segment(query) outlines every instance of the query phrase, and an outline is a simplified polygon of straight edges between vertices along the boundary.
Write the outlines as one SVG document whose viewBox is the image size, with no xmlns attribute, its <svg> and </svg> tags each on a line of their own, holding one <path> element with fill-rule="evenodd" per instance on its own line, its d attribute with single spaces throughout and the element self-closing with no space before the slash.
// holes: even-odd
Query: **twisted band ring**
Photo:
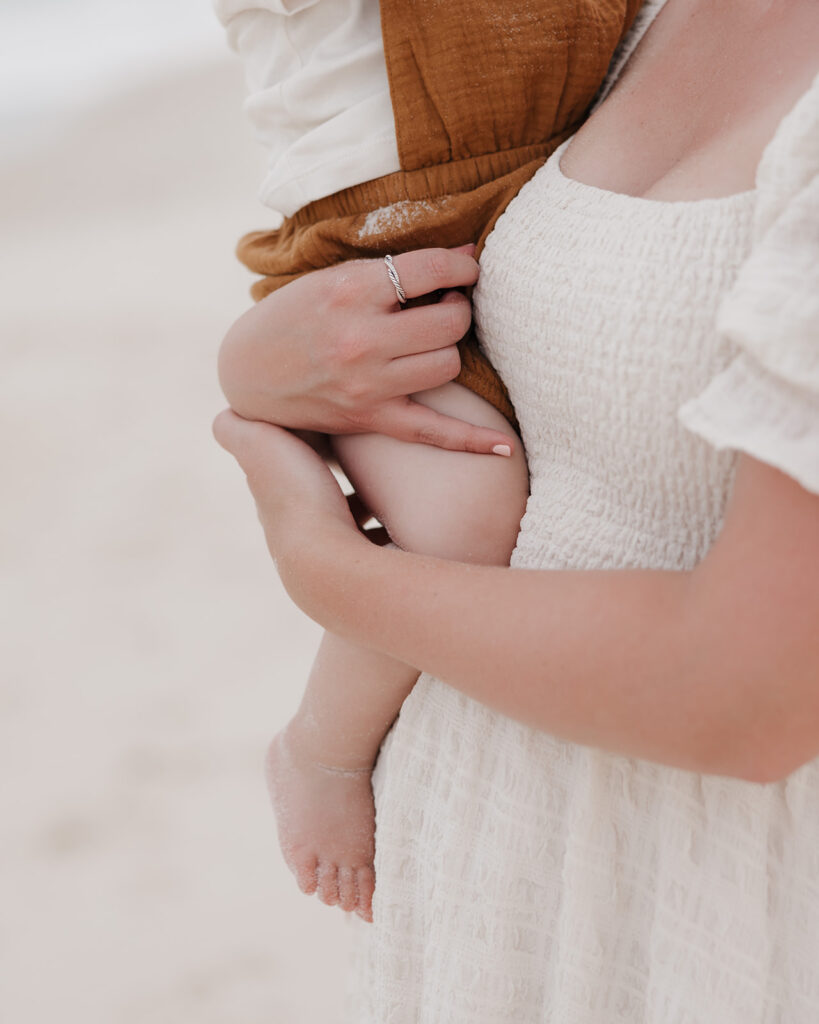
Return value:
<svg viewBox="0 0 819 1024">
<path fill-rule="evenodd" d="M 395 289 L 398 301 L 402 305 L 408 300 L 401 284 L 398 273 L 394 265 L 392 255 L 385 255 L 384 260 L 389 277 Z"/>
</svg>

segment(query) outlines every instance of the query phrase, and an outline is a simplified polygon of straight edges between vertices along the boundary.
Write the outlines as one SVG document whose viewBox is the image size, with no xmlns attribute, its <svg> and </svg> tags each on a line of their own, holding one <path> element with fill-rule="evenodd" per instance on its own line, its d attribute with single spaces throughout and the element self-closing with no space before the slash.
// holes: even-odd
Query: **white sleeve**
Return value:
<svg viewBox="0 0 819 1024">
<path fill-rule="evenodd" d="M 268 171 L 261 189 L 262 203 L 288 216 L 313 200 L 400 169 L 377 0 L 215 0 L 216 13 L 227 29 L 229 42 L 243 60 L 249 93 L 245 106 L 256 133 L 268 155 Z"/>
<path fill-rule="evenodd" d="M 718 448 L 733 448 L 750 454 L 792 476 L 807 489 L 819 494 L 819 80 L 793 111 L 760 169 L 758 238 L 731 291 L 726 296 L 718 313 L 717 329 L 737 347 L 736 358 L 700 394 L 681 407 L 679 415 L 682 424 Z"/>
</svg>

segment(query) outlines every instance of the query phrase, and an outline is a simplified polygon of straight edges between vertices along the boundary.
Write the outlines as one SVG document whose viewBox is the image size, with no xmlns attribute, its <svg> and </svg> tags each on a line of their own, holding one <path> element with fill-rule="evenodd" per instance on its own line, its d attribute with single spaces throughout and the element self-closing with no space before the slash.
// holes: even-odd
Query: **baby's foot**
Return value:
<svg viewBox="0 0 819 1024">
<path fill-rule="evenodd" d="M 344 911 L 354 911 L 365 920 L 372 921 L 372 897 L 374 889 L 374 804 L 371 783 L 371 767 L 349 768 L 326 765 L 308 739 L 292 723 L 276 736 L 270 746 L 267 759 L 267 779 L 276 816 L 279 840 L 285 860 L 303 892 L 310 894 L 317 891 L 320 899 L 328 905 L 339 905 Z"/>
</svg>

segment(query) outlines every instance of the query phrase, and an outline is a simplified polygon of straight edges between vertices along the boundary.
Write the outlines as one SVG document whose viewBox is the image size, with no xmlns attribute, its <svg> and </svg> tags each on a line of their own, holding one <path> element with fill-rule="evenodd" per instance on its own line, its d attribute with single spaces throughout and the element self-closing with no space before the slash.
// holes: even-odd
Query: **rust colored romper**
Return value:
<svg viewBox="0 0 819 1024">
<path fill-rule="evenodd" d="M 478 242 L 478 251 L 507 204 L 559 144 L 578 129 L 605 75 L 615 47 L 629 27 L 643 0 L 448 0 L 380 0 L 382 31 L 401 170 L 310 203 L 283 222 L 278 230 L 253 232 L 240 239 L 237 252 L 243 264 L 264 277 L 253 285 L 252 295 L 257 300 L 305 273 L 355 258 L 377 257 L 420 248 Z M 505 388 L 469 332 L 460 344 L 462 368 L 457 380 L 489 401 L 515 425 L 515 415 Z M 385 207 L 382 216 L 367 216 Z"/>
</svg>

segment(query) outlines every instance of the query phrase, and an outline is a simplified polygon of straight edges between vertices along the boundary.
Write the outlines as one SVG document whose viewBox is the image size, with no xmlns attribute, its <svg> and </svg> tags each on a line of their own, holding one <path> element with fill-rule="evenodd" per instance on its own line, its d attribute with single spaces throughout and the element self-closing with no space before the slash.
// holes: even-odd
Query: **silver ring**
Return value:
<svg viewBox="0 0 819 1024">
<path fill-rule="evenodd" d="M 392 256 L 387 254 L 384 258 L 386 266 L 387 272 L 395 289 L 398 300 L 400 304 L 406 303 L 407 298 L 400 281 L 398 273 L 394 266 Z"/>
</svg>

